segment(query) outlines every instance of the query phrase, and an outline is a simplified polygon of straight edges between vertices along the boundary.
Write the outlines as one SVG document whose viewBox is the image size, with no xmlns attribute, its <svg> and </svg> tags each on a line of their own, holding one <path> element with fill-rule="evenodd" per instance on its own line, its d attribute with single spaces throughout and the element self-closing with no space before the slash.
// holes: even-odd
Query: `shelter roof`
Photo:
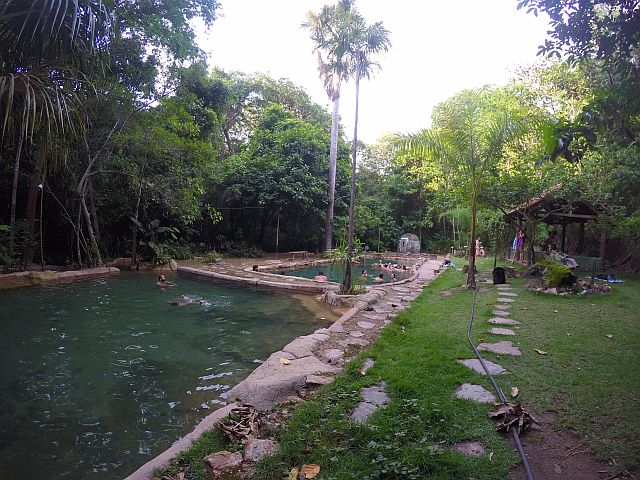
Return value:
<svg viewBox="0 0 640 480">
<path fill-rule="evenodd" d="M 551 224 L 584 223 L 588 221 L 597 219 L 599 213 L 594 206 L 587 202 L 580 200 L 574 201 L 570 201 L 558 194 L 562 187 L 562 184 L 556 184 L 544 190 L 538 195 L 532 198 L 527 202 L 516 207 L 507 213 L 507 217 L 514 218 L 522 216 L 534 217 L 542 220 L 546 223 Z"/>
</svg>

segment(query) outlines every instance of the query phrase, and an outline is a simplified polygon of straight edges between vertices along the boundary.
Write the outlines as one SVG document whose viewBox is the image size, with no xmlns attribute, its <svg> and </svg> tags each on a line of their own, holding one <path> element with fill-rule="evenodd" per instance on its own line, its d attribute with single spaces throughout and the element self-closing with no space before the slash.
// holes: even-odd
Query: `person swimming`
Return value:
<svg viewBox="0 0 640 480">
<path fill-rule="evenodd" d="M 326 282 L 328 281 L 328 277 L 321 271 L 314 277 L 314 280 L 321 282 Z"/>
<path fill-rule="evenodd" d="M 373 282 L 380 283 L 384 282 L 384 277 L 383 273 L 380 273 L 378 276 L 373 279 Z"/>
<path fill-rule="evenodd" d="M 165 287 L 172 286 L 176 286 L 176 284 L 172 282 L 167 281 L 165 276 L 163 274 L 159 274 L 157 277 L 157 285 L 163 288 Z"/>
</svg>

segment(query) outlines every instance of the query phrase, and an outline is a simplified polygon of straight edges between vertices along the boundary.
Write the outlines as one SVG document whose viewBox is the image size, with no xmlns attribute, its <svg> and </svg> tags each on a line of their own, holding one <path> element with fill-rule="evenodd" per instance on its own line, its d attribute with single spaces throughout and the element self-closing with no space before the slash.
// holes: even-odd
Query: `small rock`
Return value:
<svg viewBox="0 0 640 480">
<path fill-rule="evenodd" d="M 479 442 L 473 441 L 468 441 L 464 442 L 461 442 L 453 445 L 453 449 L 458 452 L 466 456 L 479 457 L 483 455 L 485 450 L 483 446 Z"/>
<path fill-rule="evenodd" d="M 337 349 L 331 349 L 324 352 L 324 355 L 327 359 L 332 360 L 337 360 L 343 357 L 344 353 L 344 351 Z"/>
<path fill-rule="evenodd" d="M 516 325 L 520 324 L 520 322 L 512 319 L 500 317 L 494 317 L 490 319 L 489 318 L 488 323 L 502 325 Z"/>
<path fill-rule="evenodd" d="M 375 363 L 373 359 L 371 358 L 367 358 L 363 363 L 362 367 L 358 370 L 361 375 L 365 375 L 370 368 L 373 367 L 374 363 Z"/>
<path fill-rule="evenodd" d="M 243 459 L 242 453 L 238 452 L 233 453 L 228 451 L 220 451 L 206 456 L 203 460 L 211 480 L 231 480 L 236 478 L 239 474 L 241 470 L 241 466 Z"/>
<path fill-rule="evenodd" d="M 357 322 L 357 324 L 360 328 L 367 329 L 371 329 L 375 327 L 375 324 L 370 322 L 364 321 L 361 321 Z"/>
<path fill-rule="evenodd" d="M 557 288 L 549 288 L 545 290 L 544 293 L 554 295 L 558 295 L 558 291 Z"/>
<path fill-rule="evenodd" d="M 358 338 L 364 336 L 364 333 L 363 333 L 359 331 L 353 331 L 349 333 L 350 336 Z"/>
<path fill-rule="evenodd" d="M 329 328 L 330 331 L 336 333 L 340 333 L 344 332 L 344 327 L 341 325 L 339 324 L 335 324 L 330 327 Z"/>
<path fill-rule="evenodd" d="M 314 375 L 308 375 L 306 378 L 306 384 L 309 385 L 324 385 L 332 383 L 334 381 L 333 377 Z"/>
<path fill-rule="evenodd" d="M 482 365 L 478 359 L 469 359 L 467 360 L 458 360 L 458 362 L 464 365 L 478 373 L 483 375 L 487 375 L 482 366 Z M 492 375 L 506 373 L 506 370 L 500 365 L 495 363 L 488 360 L 484 360 L 485 364 Z"/>
<path fill-rule="evenodd" d="M 277 442 L 267 439 L 248 438 L 244 446 L 243 455 L 244 460 L 254 462 L 258 462 L 268 455 L 274 455 L 279 451 L 280 447 Z"/>
<path fill-rule="evenodd" d="M 496 401 L 496 397 L 489 391 L 480 385 L 466 383 L 462 384 L 456 392 L 456 397 L 465 399 L 473 401 L 477 403 L 493 403 Z"/>
<path fill-rule="evenodd" d="M 510 329 L 504 328 L 490 328 L 489 333 L 497 335 L 515 336 L 516 335 L 514 331 Z"/>
</svg>

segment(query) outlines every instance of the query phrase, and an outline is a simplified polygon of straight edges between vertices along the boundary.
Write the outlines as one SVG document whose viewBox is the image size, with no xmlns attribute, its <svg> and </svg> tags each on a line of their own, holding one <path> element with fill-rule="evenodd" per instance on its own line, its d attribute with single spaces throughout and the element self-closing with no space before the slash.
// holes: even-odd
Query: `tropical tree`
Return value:
<svg viewBox="0 0 640 480">
<path fill-rule="evenodd" d="M 480 196 L 488 179 L 488 175 L 503 156 L 505 147 L 508 142 L 524 132 L 524 122 L 508 112 L 493 109 L 490 101 L 492 94 L 491 90 L 485 88 L 478 90 L 465 90 L 437 107 L 433 119 L 434 126 L 417 134 L 401 137 L 400 142 L 400 150 L 423 158 L 430 158 L 441 163 L 457 186 L 465 192 L 471 212 L 470 236 L 467 243 L 468 247 L 469 268 L 466 285 L 471 289 L 476 289 L 475 270 L 475 250 L 472 245 L 476 237 L 476 229 Z"/>
<path fill-rule="evenodd" d="M 372 73 L 381 66 L 372 58 L 381 51 L 387 52 L 390 46 L 389 32 L 380 21 L 368 26 L 363 17 L 356 12 L 352 6 L 352 41 L 350 46 L 348 58 L 350 63 L 350 69 L 355 82 L 355 101 L 354 132 L 352 142 L 352 162 L 348 233 L 347 251 L 350 257 L 353 253 L 353 244 L 355 224 L 356 174 L 358 142 L 358 123 L 360 79 L 365 78 L 369 79 Z M 351 288 L 351 262 L 348 262 L 343 281 L 343 290 Z"/>
<path fill-rule="evenodd" d="M 75 92 L 83 80 L 83 75 L 79 73 L 85 59 L 108 46 L 111 38 L 111 16 L 100 0 L 79 0 L 72 2 L 61 0 L 34 0 L 30 1 L 6 0 L 0 2 L 0 37 L 3 47 L 0 53 L 0 111 L 2 115 L 2 143 L 11 142 L 15 153 L 11 199 L 9 255 L 13 255 L 16 216 L 18 181 L 23 150 L 26 145 L 40 143 L 34 178 L 31 183 L 27 212 L 31 223 L 35 212 L 36 189 L 44 172 L 46 155 L 53 136 L 70 135 L 78 126 L 78 115 L 81 105 Z M 31 259 L 25 255 L 24 262 Z"/>
<path fill-rule="evenodd" d="M 355 0 L 341 0 L 334 6 L 325 5 L 319 13 L 309 12 L 303 27 L 309 29 L 311 37 L 314 43 L 314 51 L 318 57 L 318 70 L 328 96 L 333 104 L 331 130 L 331 141 L 329 159 L 328 186 L 328 201 L 325 234 L 325 251 L 332 249 L 333 239 L 336 169 L 338 150 L 339 122 L 339 105 L 341 85 L 349 76 L 349 54 L 352 44 L 352 6 Z"/>
</svg>

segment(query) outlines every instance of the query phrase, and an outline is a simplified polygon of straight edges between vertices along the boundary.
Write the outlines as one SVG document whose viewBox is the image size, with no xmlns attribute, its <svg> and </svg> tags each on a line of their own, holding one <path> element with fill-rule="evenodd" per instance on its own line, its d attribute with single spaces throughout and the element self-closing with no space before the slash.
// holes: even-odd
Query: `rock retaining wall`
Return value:
<svg viewBox="0 0 640 480">
<path fill-rule="evenodd" d="M 13 288 L 27 286 L 33 286 L 52 285 L 74 281 L 105 277 L 120 273 L 119 269 L 115 267 L 98 267 L 83 270 L 67 271 L 58 272 L 46 270 L 44 271 L 32 271 L 22 272 L 0 275 L 0 289 Z"/>
</svg>

